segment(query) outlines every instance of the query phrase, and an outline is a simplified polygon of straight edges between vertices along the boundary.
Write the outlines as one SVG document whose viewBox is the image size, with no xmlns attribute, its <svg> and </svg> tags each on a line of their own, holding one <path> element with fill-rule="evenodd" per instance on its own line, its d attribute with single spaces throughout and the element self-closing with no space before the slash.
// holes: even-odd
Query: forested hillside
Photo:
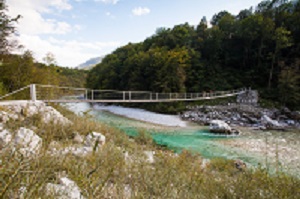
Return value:
<svg viewBox="0 0 300 199">
<path fill-rule="evenodd" d="M 157 92 L 195 92 L 211 90 L 220 90 L 244 87 L 251 87 L 259 90 L 262 97 L 276 101 L 293 108 L 299 106 L 300 100 L 299 96 L 300 34 L 300 1 L 271 0 L 262 2 L 254 8 L 243 10 L 236 16 L 226 11 L 222 11 L 214 15 L 210 22 L 211 27 L 204 16 L 197 26 L 193 26 L 187 23 L 168 28 L 159 28 L 154 35 L 139 43 L 127 45 L 119 48 L 111 54 L 106 56 L 98 65 L 89 72 L 86 84 L 91 88 L 130 90 L 147 90 Z"/>
<path fill-rule="evenodd" d="M 78 87 L 83 87 L 86 79 L 87 73 L 86 71 L 68 68 L 62 67 L 57 66 L 53 63 L 47 65 L 41 63 L 35 62 L 31 52 L 27 51 L 22 55 L 3 55 L 0 57 L 2 62 L 0 68 L 0 95 L 13 91 L 26 86 L 30 84 L 38 84 L 67 86 Z"/>
<path fill-rule="evenodd" d="M 78 87 L 84 87 L 85 80 L 87 75 L 85 71 L 61 67 L 56 65 L 54 56 L 50 53 L 45 56 L 44 60 L 46 64 L 36 62 L 33 57 L 33 52 L 27 51 L 20 55 L 13 54 L 13 51 L 17 49 L 25 49 L 24 47 L 19 45 L 17 41 L 11 39 L 11 36 L 16 34 L 16 30 L 15 26 L 20 16 L 13 18 L 6 14 L 7 7 L 5 1 L 1 1 L 0 4 L 0 75 L 0 96 L 31 84 L 47 84 Z"/>
</svg>

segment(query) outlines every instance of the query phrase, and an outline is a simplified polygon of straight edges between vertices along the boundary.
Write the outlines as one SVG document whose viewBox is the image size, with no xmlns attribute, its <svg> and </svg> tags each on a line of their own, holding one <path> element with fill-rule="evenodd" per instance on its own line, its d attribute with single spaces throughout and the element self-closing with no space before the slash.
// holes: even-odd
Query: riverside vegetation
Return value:
<svg viewBox="0 0 300 199">
<path fill-rule="evenodd" d="M 51 183 L 58 184 L 62 175 L 68 177 L 79 187 L 82 197 L 87 198 L 256 198 L 298 198 L 300 193 L 300 180 L 282 173 L 270 175 L 267 170 L 260 168 L 249 169 L 237 167 L 233 160 L 215 159 L 208 162 L 202 160 L 201 154 L 193 154 L 186 151 L 176 154 L 163 148 L 156 146 L 151 137 L 141 129 L 140 135 L 132 139 L 127 137 L 124 133 L 95 121 L 86 116 L 79 116 L 57 105 L 52 105 L 71 121 L 72 125 L 53 122 L 44 122 L 42 113 L 26 117 L 26 111 L 22 111 L 24 120 L 10 120 L 2 126 L 12 132 L 21 127 L 32 129 L 43 139 L 42 149 L 32 158 L 27 158 L 17 151 L 1 150 L 0 163 L 0 198 L 45 198 L 47 191 L 47 184 Z M 47 152 L 54 141 L 62 147 L 72 146 L 78 142 L 77 135 L 85 136 L 94 131 L 101 132 L 106 138 L 106 143 L 98 150 L 83 156 L 69 154 L 54 156 Z M 8 111 L 5 107 L 0 107 L 1 111 Z M 47 198 L 58 198 L 50 194 Z M 149 158 L 149 152 L 154 156 Z"/>
<path fill-rule="evenodd" d="M 72 125 L 59 124 L 52 121 L 45 122 L 43 113 L 29 115 L 25 109 L 6 122 L 0 121 L 0 133 L 7 129 L 14 137 L 18 130 L 26 128 L 31 130 L 43 140 L 40 151 L 34 156 L 28 158 L 18 150 L 4 150 L 0 147 L 0 198 L 58 198 L 54 195 L 46 195 L 49 182 L 54 188 L 71 183 L 75 186 L 65 186 L 68 191 L 76 190 L 83 198 L 273 198 L 300 198 L 300 180 L 279 172 L 271 175 L 265 168 L 242 168 L 235 164 L 234 160 L 214 159 L 208 162 L 204 161 L 200 155 L 184 151 L 178 155 L 156 145 L 148 134 L 142 130 L 136 138 L 130 138 L 120 131 L 95 121 L 88 117 L 75 115 L 59 106 L 52 105 L 71 121 Z M 262 96 L 294 109 L 299 108 L 299 35 L 300 25 L 299 21 L 300 5 L 299 1 L 281 1 L 276 0 L 261 2 L 255 10 L 249 9 L 241 11 L 238 17 L 224 11 L 215 15 L 212 21 L 212 27 L 208 29 L 205 17 L 196 28 L 186 24 L 176 26 L 172 29 L 159 28 L 155 35 L 138 44 L 129 44 L 117 50 L 104 58 L 103 62 L 88 74 L 88 86 L 92 88 L 111 88 L 123 90 L 150 90 L 158 92 L 203 91 L 230 89 L 236 87 L 251 86 L 265 92 Z M 35 63 L 31 52 L 27 51 L 22 55 L 12 55 L 12 51 L 19 46 L 7 39 L 15 32 L 14 24 L 20 17 L 11 18 L 5 14 L 5 1 L 0 1 L 1 20 L 0 33 L 0 95 L 10 92 L 32 83 L 49 84 L 83 87 L 86 75 L 85 71 L 66 69 L 56 66 L 54 57 L 49 53 L 45 58 L 47 65 Z M 56 156 L 49 153 L 55 144 L 63 149 L 77 145 L 79 135 L 84 138 L 92 132 L 98 132 L 106 136 L 106 144 L 83 156 L 79 156 L 73 153 L 67 153 Z M 179 103 L 172 106 L 172 112 L 185 106 Z M 153 108 L 164 111 L 166 105 L 160 104 Z M 7 112 L 6 108 L 0 105 L 0 111 Z"/>
</svg>

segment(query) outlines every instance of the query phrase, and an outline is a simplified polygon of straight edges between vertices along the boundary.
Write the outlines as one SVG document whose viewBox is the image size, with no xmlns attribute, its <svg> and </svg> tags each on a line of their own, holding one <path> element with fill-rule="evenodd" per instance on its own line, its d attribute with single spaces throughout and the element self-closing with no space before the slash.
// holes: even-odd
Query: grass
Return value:
<svg viewBox="0 0 300 199">
<path fill-rule="evenodd" d="M 21 127 L 33 128 L 37 134 L 43 138 L 43 149 L 37 157 L 29 159 L 24 157 L 16 151 L 4 150 L 0 151 L 0 198 L 18 198 L 21 187 L 27 187 L 23 198 L 56 198 L 52 196 L 45 196 L 45 187 L 47 183 L 56 183 L 59 176 L 64 175 L 76 182 L 85 198 L 234 198 L 254 198 L 299 198 L 300 192 L 300 180 L 280 173 L 271 176 L 263 169 L 241 171 L 235 168 L 233 161 L 221 159 L 211 160 L 206 167 L 201 167 L 202 159 L 200 154 L 192 154 L 184 150 L 180 155 L 176 155 L 171 152 L 155 146 L 147 134 L 141 130 L 135 140 L 129 139 L 123 132 L 94 121 L 90 118 L 77 116 L 63 108 L 54 106 L 74 123 L 70 126 L 56 125 L 52 123 L 44 124 L 41 120 L 39 114 L 21 121 L 10 122 L 5 126 L 12 132 Z M 74 144 L 72 140 L 76 131 L 84 136 L 93 131 L 100 132 L 106 136 L 106 144 L 96 153 L 81 158 L 70 155 L 59 157 L 54 157 L 46 153 L 52 140 L 67 145 Z M 155 151 L 155 163 L 150 164 L 145 161 L 144 151 Z M 127 153 L 129 158 L 124 158 Z"/>
</svg>

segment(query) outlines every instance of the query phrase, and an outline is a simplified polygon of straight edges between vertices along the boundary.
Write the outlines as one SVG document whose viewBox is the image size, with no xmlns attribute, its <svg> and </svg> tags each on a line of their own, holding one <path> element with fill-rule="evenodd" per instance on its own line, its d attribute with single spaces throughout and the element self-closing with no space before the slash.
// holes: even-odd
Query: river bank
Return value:
<svg viewBox="0 0 300 199">
<path fill-rule="evenodd" d="M 227 105 L 207 106 L 200 106 L 188 107 L 189 110 L 185 111 L 180 115 L 183 120 L 194 122 L 201 125 L 207 125 L 213 120 L 221 120 L 232 126 L 243 127 L 248 127 L 252 129 L 269 130 L 281 130 L 296 129 L 300 129 L 300 111 L 291 111 L 287 108 L 279 109 L 270 109 L 262 108 L 258 106 L 241 104 L 231 103 Z"/>
<path fill-rule="evenodd" d="M 297 148 L 297 143 L 300 142 L 300 133 L 291 134 L 281 131 L 275 131 L 270 133 L 260 130 L 254 130 L 248 127 L 237 127 L 243 133 L 239 136 L 216 135 L 209 132 L 209 128 L 202 124 L 200 126 L 189 122 L 183 126 L 175 125 L 178 120 L 178 116 L 166 115 L 148 112 L 140 109 L 130 108 L 126 108 L 118 106 L 101 106 L 97 105 L 95 109 L 87 104 L 72 104 L 69 108 L 77 113 L 84 112 L 90 110 L 89 113 L 92 117 L 107 124 L 123 131 L 128 135 L 133 136 L 137 135 L 141 131 L 145 131 L 151 134 L 156 143 L 178 152 L 186 150 L 201 154 L 202 157 L 210 159 L 217 158 L 222 158 L 235 160 L 240 159 L 250 165 L 256 167 L 259 165 L 265 168 L 269 167 L 275 169 L 278 162 L 274 161 L 274 153 L 279 154 L 278 160 L 282 166 L 282 171 L 287 171 L 294 174 L 300 173 L 300 160 L 296 157 L 300 157 L 298 151 L 294 149 Z M 169 123 L 174 125 L 163 126 L 163 123 Z M 145 120 L 142 119 L 146 117 L 148 113 L 151 116 Z M 281 147 L 277 148 L 276 142 L 280 143 Z M 141 113 L 146 114 L 142 117 L 137 117 Z M 266 162 L 266 158 L 272 161 Z M 286 152 L 290 154 L 285 156 Z"/>
<path fill-rule="evenodd" d="M 21 147 L 27 147 L 19 139 L 15 140 L 20 135 L 27 135 L 21 132 L 29 132 L 34 137 L 40 137 L 36 143 L 38 147 L 34 154 L 30 153 L 25 159 L 19 152 L 20 147 L 13 150 L 6 145 L 0 147 L 0 175 L 1 179 L 0 194 L 1 198 L 69 198 L 73 199 L 92 198 L 218 198 L 242 196 L 246 198 L 275 198 L 279 195 L 289 198 L 299 194 L 300 181 L 298 179 L 282 173 L 272 176 L 264 170 L 259 168 L 255 169 L 241 167 L 240 162 L 232 160 L 218 159 L 212 159 L 208 161 L 198 154 L 189 153 L 186 149 L 177 155 L 150 142 L 142 142 L 141 138 L 131 139 L 115 127 L 127 127 L 139 122 L 94 110 L 88 111 L 79 106 L 71 106 L 78 109 L 84 110 L 83 116 L 75 115 L 66 109 L 56 105 L 52 107 L 44 104 L 26 103 L 22 105 L 11 106 L 0 106 L 1 118 L 1 124 L 0 134 L 9 137 L 3 141 L 21 144 Z M 224 140 L 216 136 L 210 137 L 207 133 L 190 131 L 185 133 L 182 138 L 181 127 L 168 127 L 178 132 L 155 135 L 173 136 L 195 146 L 217 147 L 219 151 L 224 151 L 216 141 Z M 106 124 L 90 117 L 101 116 Z M 174 139 L 169 137 L 166 142 L 174 143 Z M 33 147 L 32 139 L 27 139 L 28 143 Z M 53 120 L 48 121 L 43 119 L 51 116 Z M 147 127 L 148 123 L 144 123 L 140 126 Z M 117 123 L 113 123 L 112 119 L 118 119 Z M 209 142 L 204 141 L 209 138 Z"/>
</svg>

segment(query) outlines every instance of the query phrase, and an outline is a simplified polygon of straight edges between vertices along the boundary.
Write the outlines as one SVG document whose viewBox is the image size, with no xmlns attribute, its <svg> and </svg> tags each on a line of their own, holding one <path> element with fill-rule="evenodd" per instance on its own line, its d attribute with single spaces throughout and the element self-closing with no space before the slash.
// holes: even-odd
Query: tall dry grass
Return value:
<svg viewBox="0 0 300 199">
<path fill-rule="evenodd" d="M 0 198 L 56 198 L 45 194 L 46 183 L 58 183 L 58 176 L 66 176 L 76 182 L 85 198 L 216 198 L 242 198 L 246 199 L 269 198 L 300 198 L 300 180 L 281 173 L 271 175 L 263 169 L 241 171 L 235 168 L 233 161 L 221 159 L 212 160 L 203 168 L 201 155 L 185 151 L 178 155 L 155 146 L 145 132 L 141 131 L 140 135 L 133 141 L 122 132 L 85 117 L 78 116 L 60 107 L 55 107 L 74 123 L 70 126 L 57 125 L 53 123 L 42 123 L 39 114 L 21 121 L 11 121 L 4 126 L 12 132 L 23 126 L 32 129 L 43 139 L 43 149 L 36 157 L 26 158 L 16 151 L 6 150 L 0 150 Z M 51 147 L 50 143 L 54 141 L 59 142 L 62 147 L 76 144 L 72 141 L 77 132 L 84 136 L 93 131 L 100 132 L 106 136 L 107 140 L 105 145 L 98 151 L 84 157 L 77 157 L 72 155 L 52 156 L 47 152 Z M 146 161 L 147 157 L 143 154 L 146 150 L 155 152 L 155 162 L 151 164 Z"/>
</svg>

